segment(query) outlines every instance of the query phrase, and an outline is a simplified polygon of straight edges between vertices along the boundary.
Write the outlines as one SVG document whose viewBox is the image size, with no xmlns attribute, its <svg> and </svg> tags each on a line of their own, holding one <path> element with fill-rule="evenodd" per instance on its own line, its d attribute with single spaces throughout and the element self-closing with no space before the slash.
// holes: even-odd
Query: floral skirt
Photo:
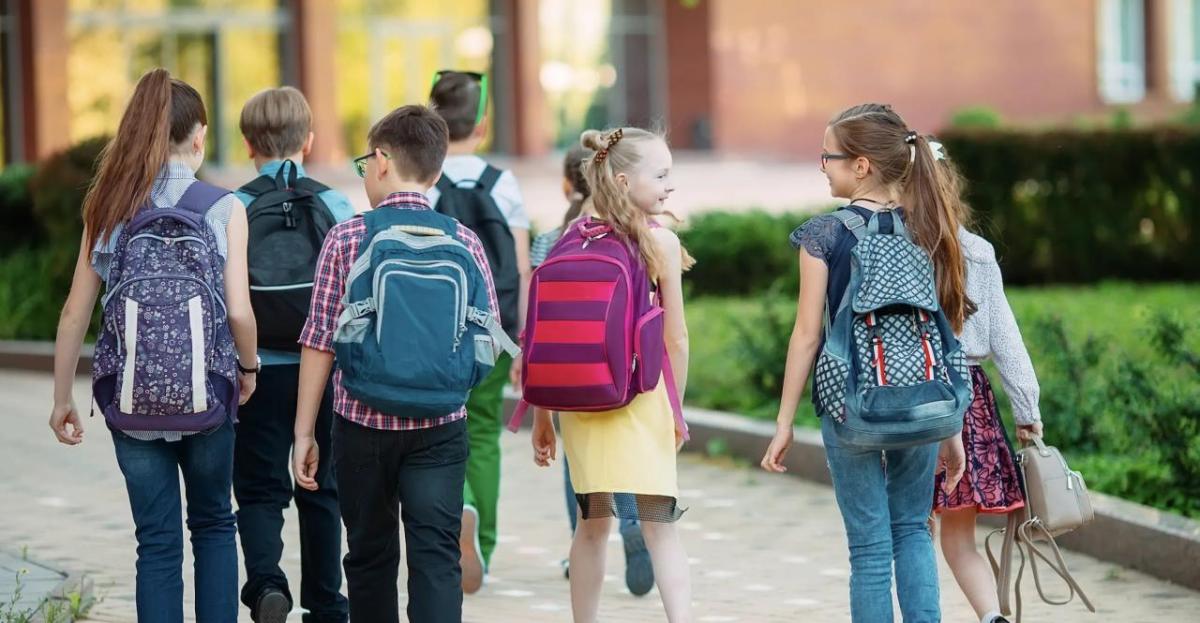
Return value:
<svg viewBox="0 0 1200 623">
<path fill-rule="evenodd" d="M 988 378 L 981 366 L 971 366 L 970 371 L 974 388 L 974 398 L 965 415 L 962 436 L 966 457 L 965 473 L 955 490 L 947 494 L 941 490 L 942 474 L 935 479 L 934 512 L 975 508 L 979 513 L 1000 514 L 1023 507 L 1025 502 L 1019 473 L 1014 458 L 1014 453 L 1000 418 L 995 397 Z"/>
</svg>

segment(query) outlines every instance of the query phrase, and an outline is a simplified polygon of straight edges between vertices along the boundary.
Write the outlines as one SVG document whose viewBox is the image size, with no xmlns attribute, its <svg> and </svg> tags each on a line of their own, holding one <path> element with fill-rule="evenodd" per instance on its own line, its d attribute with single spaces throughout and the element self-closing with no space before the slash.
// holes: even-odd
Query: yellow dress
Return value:
<svg viewBox="0 0 1200 623">
<path fill-rule="evenodd" d="M 676 464 L 675 424 L 664 378 L 654 390 L 638 395 L 626 407 L 604 412 L 564 412 L 559 415 L 564 450 L 570 467 L 571 481 L 585 513 L 585 518 L 596 515 L 633 516 L 650 521 L 674 521 L 680 514 L 676 506 L 678 495 Z M 613 498 L 612 493 L 631 493 L 637 496 L 636 508 Z"/>
</svg>

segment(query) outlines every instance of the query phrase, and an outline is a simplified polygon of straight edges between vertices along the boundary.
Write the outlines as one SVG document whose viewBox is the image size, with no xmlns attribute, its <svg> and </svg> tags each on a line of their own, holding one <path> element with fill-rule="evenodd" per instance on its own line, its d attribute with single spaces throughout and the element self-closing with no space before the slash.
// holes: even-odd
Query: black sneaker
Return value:
<svg viewBox="0 0 1200 623">
<path fill-rule="evenodd" d="M 290 600 L 281 590 L 269 588 L 260 593 L 254 612 L 253 620 L 257 623 L 285 623 L 291 608 Z"/>
<path fill-rule="evenodd" d="M 654 586 L 654 575 L 649 553 L 639 526 L 639 528 L 622 531 L 626 565 L 625 576 L 626 586 L 633 595 L 642 596 L 648 593 Z"/>
</svg>

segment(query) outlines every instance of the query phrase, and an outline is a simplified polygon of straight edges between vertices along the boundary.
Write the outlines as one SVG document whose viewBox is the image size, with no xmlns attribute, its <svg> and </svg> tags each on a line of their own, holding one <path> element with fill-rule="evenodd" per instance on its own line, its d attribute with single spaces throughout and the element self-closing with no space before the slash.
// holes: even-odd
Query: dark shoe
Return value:
<svg viewBox="0 0 1200 623">
<path fill-rule="evenodd" d="M 478 527 L 478 512 L 473 506 L 464 506 L 463 511 L 460 536 L 460 548 L 461 552 L 460 563 L 462 574 L 462 590 L 467 594 L 472 594 L 478 592 L 482 586 L 484 577 L 484 563 L 479 542 Z"/>
<path fill-rule="evenodd" d="M 624 545 L 626 567 L 625 576 L 626 586 L 633 595 L 642 596 L 648 593 L 654 586 L 654 575 L 650 555 L 644 541 L 640 527 L 635 529 L 621 532 Z"/>
<path fill-rule="evenodd" d="M 253 620 L 257 623 L 285 623 L 292 607 L 289 599 L 282 591 L 272 588 L 268 588 L 261 593 L 255 606 Z"/>
</svg>

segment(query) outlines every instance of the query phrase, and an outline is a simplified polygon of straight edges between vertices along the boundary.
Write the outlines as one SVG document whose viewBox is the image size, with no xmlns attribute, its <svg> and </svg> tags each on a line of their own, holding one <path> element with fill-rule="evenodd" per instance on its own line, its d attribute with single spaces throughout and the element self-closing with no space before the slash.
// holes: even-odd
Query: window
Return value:
<svg viewBox="0 0 1200 623">
<path fill-rule="evenodd" d="M 208 158 L 220 165 L 246 159 L 238 125 L 242 104 L 257 91 L 281 84 L 281 41 L 290 26 L 289 14 L 278 0 L 70 0 L 70 49 L 68 64 L 72 141 L 114 132 L 135 83 L 144 72 L 160 65 L 195 88 L 205 100 L 209 119 Z"/>
<path fill-rule="evenodd" d="M 552 118 L 552 132 L 558 147 L 574 145 L 583 129 L 630 125 L 645 127 L 664 126 L 665 97 L 661 0 L 606 0 L 601 2 L 579 3 L 572 0 L 542 0 L 539 6 L 541 63 L 540 80 Z"/>
<path fill-rule="evenodd" d="M 1133 103 L 1141 100 L 1145 96 L 1146 84 L 1144 0 L 1100 0 L 1098 7 L 1098 53 L 1099 88 L 1102 99 L 1109 103 Z"/>
<path fill-rule="evenodd" d="M 399 105 L 427 103 L 433 74 L 440 69 L 457 69 L 490 73 L 494 42 L 488 0 L 444 0 L 440 2 L 396 2 L 392 0 L 338 0 L 337 72 L 336 81 L 338 117 L 341 121 L 344 144 L 351 153 L 360 153 L 366 150 L 366 136 L 371 124 Z M 496 104 L 493 99 L 511 94 L 512 89 L 490 76 L 489 117 Z"/>
<path fill-rule="evenodd" d="M 1195 99 L 1196 88 L 1200 83 L 1200 0 L 1173 0 L 1171 7 L 1171 90 L 1175 98 L 1182 101 L 1190 101 Z"/>
<path fill-rule="evenodd" d="M 14 7 L 15 2 L 11 0 L 0 0 L 0 171 L 7 164 L 21 160 L 20 141 L 15 126 L 20 114 L 16 114 L 19 104 L 15 97 L 21 92 L 16 83 L 18 69 L 15 62 L 17 46 Z"/>
</svg>

